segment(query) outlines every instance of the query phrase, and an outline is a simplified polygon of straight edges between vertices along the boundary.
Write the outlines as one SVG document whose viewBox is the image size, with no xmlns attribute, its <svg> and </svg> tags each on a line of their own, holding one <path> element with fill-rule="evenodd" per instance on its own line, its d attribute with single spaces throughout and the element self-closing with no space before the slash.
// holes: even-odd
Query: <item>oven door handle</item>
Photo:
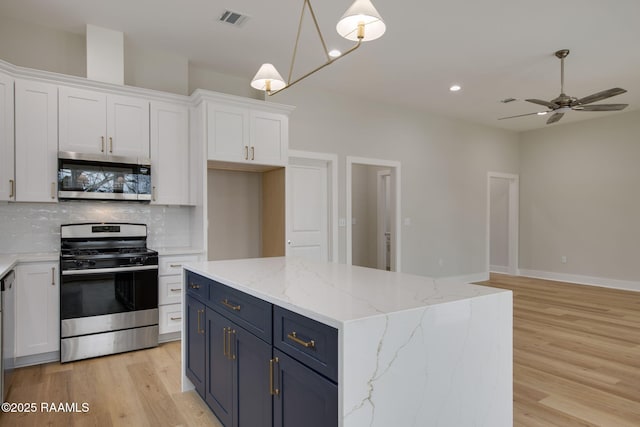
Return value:
<svg viewBox="0 0 640 427">
<path fill-rule="evenodd" d="M 128 267 L 106 268 L 91 269 L 75 270 L 63 270 L 62 273 L 63 276 L 77 275 L 103 274 L 104 273 L 133 272 L 145 270 L 158 270 L 158 265 L 148 265 L 146 266 L 134 266 Z"/>
</svg>

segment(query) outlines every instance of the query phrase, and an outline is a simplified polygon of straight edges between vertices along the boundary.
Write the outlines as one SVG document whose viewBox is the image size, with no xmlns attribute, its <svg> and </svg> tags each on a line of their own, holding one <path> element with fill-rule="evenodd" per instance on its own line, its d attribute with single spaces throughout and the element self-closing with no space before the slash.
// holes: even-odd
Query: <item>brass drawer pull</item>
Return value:
<svg viewBox="0 0 640 427">
<path fill-rule="evenodd" d="M 274 370 L 275 366 L 279 361 L 278 357 L 274 357 L 276 358 L 270 359 L 269 365 L 270 373 L 269 377 L 270 383 L 270 394 L 273 395 L 278 396 L 279 394 L 279 390 L 278 388 L 274 388 Z"/>
<path fill-rule="evenodd" d="M 294 331 L 287 335 L 287 338 L 301 345 L 306 348 L 315 348 L 315 344 L 314 340 L 306 341 L 303 340 L 297 337 L 297 333 Z"/>
<path fill-rule="evenodd" d="M 9 180 L 10 184 L 10 193 L 9 198 L 12 199 L 14 198 L 15 194 L 15 181 L 12 179 Z"/>
<path fill-rule="evenodd" d="M 237 331 L 230 329 L 232 328 L 225 328 L 226 330 L 226 335 L 228 342 L 226 341 L 225 348 L 226 346 L 226 355 L 229 360 L 235 360 L 236 356 L 234 351 L 232 351 L 235 340 L 232 341 L 232 334 L 235 335 Z"/>
<path fill-rule="evenodd" d="M 170 288 L 170 291 L 173 292 L 177 292 L 181 291 L 181 288 Z"/>
<path fill-rule="evenodd" d="M 235 311 L 239 311 L 241 310 L 241 306 L 239 305 L 235 305 L 229 302 L 228 299 L 225 298 L 225 299 L 221 301 L 222 304 L 231 309 Z"/>
<path fill-rule="evenodd" d="M 227 351 L 227 329 L 225 326 L 223 329 L 223 355 L 228 358 L 229 358 Z"/>
<path fill-rule="evenodd" d="M 182 264 L 170 264 L 170 266 L 169 264 L 170 268 L 178 268 L 182 267 Z"/>
<path fill-rule="evenodd" d="M 245 160 L 248 160 L 248 146 L 243 147 L 245 148 Z"/>
<path fill-rule="evenodd" d="M 189 286 L 192 289 L 200 289 L 200 285 L 198 284 L 190 283 Z"/>
<path fill-rule="evenodd" d="M 113 153 L 113 138 L 111 137 L 109 137 L 109 152 L 112 153 Z"/>
<path fill-rule="evenodd" d="M 198 323 L 197 325 L 198 331 L 197 329 L 198 334 L 204 334 L 204 329 L 201 329 L 201 324 L 200 315 L 205 313 L 204 312 L 203 308 L 201 311 L 200 308 L 197 312 L 197 319 Z"/>
<path fill-rule="evenodd" d="M 181 318 L 183 317 L 170 317 L 170 320 L 174 321 L 179 320 L 183 319 Z"/>
<path fill-rule="evenodd" d="M 101 152 L 104 152 L 105 148 L 105 137 L 103 136 L 101 136 Z"/>
<path fill-rule="evenodd" d="M 251 160 L 255 160 L 255 147 L 252 146 L 251 149 Z"/>
</svg>

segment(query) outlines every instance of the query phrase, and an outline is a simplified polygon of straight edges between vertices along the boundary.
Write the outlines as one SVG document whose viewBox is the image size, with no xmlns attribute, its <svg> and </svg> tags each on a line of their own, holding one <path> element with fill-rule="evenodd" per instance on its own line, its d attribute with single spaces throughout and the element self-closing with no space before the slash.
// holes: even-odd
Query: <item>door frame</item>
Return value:
<svg viewBox="0 0 640 427">
<path fill-rule="evenodd" d="M 488 274 L 491 270 L 490 261 L 491 229 L 490 230 L 491 216 L 491 179 L 494 178 L 507 180 L 509 184 L 508 219 L 508 264 L 507 273 L 511 275 L 519 275 L 519 179 L 519 175 L 515 174 L 496 172 L 488 172 L 487 177 L 487 207 L 486 230 L 486 270 Z"/>
<path fill-rule="evenodd" d="M 328 258 L 330 262 L 337 263 L 339 259 L 338 248 L 339 243 L 338 236 L 338 158 L 337 154 L 288 149 L 288 163 L 293 159 L 298 159 L 325 162 L 327 166 L 327 177 L 330 182 L 327 186 L 327 204 L 329 208 L 327 214 L 328 223 L 327 230 L 327 247 L 329 251 Z M 285 224 L 285 241 L 287 238 L 288 225 L 291 219 L 289 217 L 291 199 L 288 193 L 289 186 L 285 182 Z"/>
<path fill-rule="evenodd" d="M 386 199 L 386 195 L 384 183 L 384 177 L 388 176 L 391 180 L 391 171 L 389 170 L 377 171 L 377 193 L 378 197 L 377 210 L 377 261 L 378 269 L 385 269 L 386 263 L 386 238 L 384 238 L 385 230 L 385 226 L 384 215 L 381 216 L 381 212 L 385 211 L 385 205 L 382 201 Z"/>
<path fill-rule="evenodd" d="M 346 159 L 346 265 L 352 265 L 352 168 L 354 164 L 384 167 L 388 168 L 391 172 L 392 186 L 392 221 L 391 271 L 400 272 L 401 268 L 401 162 L 397 161 L 381 159 L 347 156 Z"/>
</svg>

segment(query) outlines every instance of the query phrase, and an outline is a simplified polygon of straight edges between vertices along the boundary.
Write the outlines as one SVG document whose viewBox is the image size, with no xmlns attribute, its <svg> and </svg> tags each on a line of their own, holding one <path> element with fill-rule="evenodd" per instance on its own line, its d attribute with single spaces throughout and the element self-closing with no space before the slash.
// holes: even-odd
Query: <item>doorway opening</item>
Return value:
<svg viewBox="0 0 640 427">
<path fill-rule="evenodd" d="M 392 271 L 400 271 L 401 266 L 400 189 L 400 162 L 356 157 L 347 157 L 347 167 L 346 246 L 347 264 Z"/>
<path fill-rule="evenodd" d="M 519 179 L 518 175 L 493 172 L 488 172 L 487 211 L 487 271 L 514 275 L 518 275 L 518 227 Z"/>
</svg>

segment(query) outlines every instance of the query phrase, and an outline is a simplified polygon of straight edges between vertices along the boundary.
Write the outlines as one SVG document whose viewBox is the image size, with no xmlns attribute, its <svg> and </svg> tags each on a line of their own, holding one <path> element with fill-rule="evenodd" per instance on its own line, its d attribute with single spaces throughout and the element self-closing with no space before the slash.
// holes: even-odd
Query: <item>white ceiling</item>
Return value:
<svg viewBox="0 0 640 427">
<path fill-rule="evenodd" d="M 522 100 L 526 98 L 553 99 L 560 93 L 560 62 L 552 54 L 563 47 L 572 50 L 566 61 L 565 93 L 578 98 L 613 87 L 623 87 L 629 92 L 601 103 L 629 103 L 628 111 L 640 108 L 640 0 L 566 0 L 558 1 L 504 0 L 449 0 L 445 1 L 393 0 L 372 0 L 388 26 L 382 39 L 366 43 L 357 51 L 301 83 L 396 105 L 407 106 L 475 122 L 518 131 L 545 127 L 545 117 L 532 116 L 498 121 L 500 117 L 539 111 L 540 107 Z M 246 77 L 248 84 L 262 62 L 272 62 L 286 78 L 303 0 L 1 0 L 0 14 L 20 20 L 83 34 L 88 23 L 124 32 L 128 41 L 143 47 L 174 52 L 197 64 L 209 66 L 220 72 Z M 328 45 L 346 50 L 351 42 L 341 39 L 334 30 L 336 22 L 352 0 L 313 0 L 313 6 Z M 303 73 L 324 61 L 319 41 L 313 38 L 311 22 L 306 22 L 296 69 Z M 241 28 L 218 23 L 217 19 L 226 8 L 250 16 Z M 560 124 L 621 113 L 572 112 L 564 116 Z M 448 87 L 458 82 L 464 89 L 452 94 Z M 517 98 L 517 102 L 503 104 L 498 101 L 508 97 Z M 278 102 L 277 95 L 269 100 Z"/>
</svg>

